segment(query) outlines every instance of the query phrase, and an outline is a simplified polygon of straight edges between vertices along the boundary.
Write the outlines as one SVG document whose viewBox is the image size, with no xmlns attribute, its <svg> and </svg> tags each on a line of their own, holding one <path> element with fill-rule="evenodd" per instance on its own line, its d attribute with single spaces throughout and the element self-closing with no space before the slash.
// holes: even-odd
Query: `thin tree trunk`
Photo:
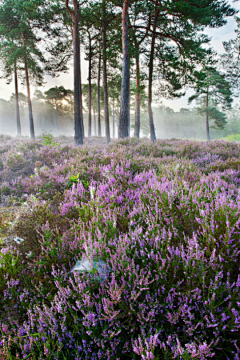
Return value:
<svg viewBox="0 0 240 360">
<path fill-rule="evenodd" d="M 93 109 L 94 117 L 94 135 L 97 136 L 97 131 L 96 116 L 95 109 Z"/>
<path fill-rule="evenodd" d="M 79 61 L 80 73 L 79 78 L 80 76 L 79 85 L 80 101 L 80 118 L 82 135 L 82 139 L 86 138 L 85 137 L 84 130 L 83 113 L 82 96 L 82 90 L 81 73 L 81 45 L 79 41 Z"/>
<path fill-rule="evenodd" d="M 128 98 L 129 96 L 128 103 L 129 108 L 128 113 L 128 136 L 130 136 L 130 70 L 129 72 L 129 85 Z"/>
<path fill-rule="evenodd" d="M 91 39 L 89 34 L 89 72 L 88 76 L 89 86 L 89 109 L 88 128 L 88 137 L 91 137 L 92 127 L 92 113 L 91 115 L 92 99 L 91 82 L 91 55 L 92 57 L 91 51 L 92 53 L 91 46 Z"/>
<path fill-rule="evenodd" d="M 26 53 L 27 52 L 25 51 L 24 57 L 26 82 L 27 87 L 28 105 L 29 112 L 30 128 L 30 133 L 31 139 L 35 139 L 34 124 L 32 108 L 31 96 L 30 91 L 30 85 L 29 80 L 28 67 Z M 26 44 L 25 37 L 23 33 L 23 46 L 25 50 L 26 50 Z"/>
<path fill-rule="evenodd" d="M 102 25 L 103 45 L 103 81 L 104 99 L 104 103 L 105 123 L 105 130 L 106 140 L 107 144 L 110 143 L 110 135 L 109 116 L 108 97 L 107 77 L 107 64 L 106 45 L 106 29 L 105 10 L 105 0 L 103 0 L 103 18 Z"/>
<path fill-rule="evenodd" d="M 74 68 L 74 111 L 75 137 L 74 135 L 75 141 L 75 145 L 79 145 L 83 144 L 83 131 L 81 117 L 82 112 L 81 103 L 81 96 L 80 91 L 81 87 L 80 80 L 80 54 L 79 31 L 78 25 L 79 21 L 79 6 L 77 0 L 73 0 L 74 11 L 70 10 L 68 4 L 68 0 L 65 0 L 65 4 L 68 11 L 71 15 L 73 24 L 73 46 Z"/>
<path fill-rule="evenodd" d="M 20 136 L 21 134 L 21 127 L 20 116 L 19 103 L 18 86 L 18 81 L 17 70 L 16 61 L 15 64 L 14 70 L 15 74 L 15 93 L 16 109 L 16 113 L 17 129 L 17 135 Z"/>
<path fill-rule="evenodd" d="M 155 33 L 157 24 L 157 20 L 159 12 L 159 10 L 156 5 L 155 8 L 155 13 L 153 29 L 151 45 L 150 57 L 149 64 L 149 78 L 148 97 L 148 113 L 149 119 L 150 133 L 151 141 L 155 141 L 156 139 L 154 123 L 153 119 L 152 104 L 152 91 L 153 71 L 153 63 L 154 57 L 155 37 Z"/>
<path fill-rule="evenodd" d="M 101 118 L 100 109 L 101 111 L 100 106 L 100 87 L 101 71 L 101 51 L 99 56 L 98 73 L 98 77 L 97 94 L 97 99 L 98 121 L 98 136 L 101 136 Z"/>
<path fill-rule="evenodd" d="M 139 138 L 140 130 L 140 76 L 139 59 L 139 55 L 137 52 L 136 61 L 136 104 L 135 115 L 135 119 L 134 136 L 138 138 Z"/>
<path fill-rule="evenodd" d="M 209 124 L 209 117 L 208 113 L 209 99 L 208 90 L 207 88 L 206 101 L 206 125 L 207 137 L 207 141 L 210 141 L 210 137 Z"/>
<path fill-rule="evenodd" d="M 115 115 L 114 102 L 114 98 L 113 101 L 113 111 L 112 115 L 113 119 L 113 138 L 115 138 Z"/>
<path fill-rule="evenodd" d="M 130 0 L 124 0 L 123 4 L 122 23 L 122 37 L 123 59 L 122 74 L 121 95 L 120 112 L 119 121 L 118 134 L 119 138 L 124 138 L 129 136 L 129 79 L 129 61 L 128 38 L 128 23 L 127 16 Z"/>
</svg>

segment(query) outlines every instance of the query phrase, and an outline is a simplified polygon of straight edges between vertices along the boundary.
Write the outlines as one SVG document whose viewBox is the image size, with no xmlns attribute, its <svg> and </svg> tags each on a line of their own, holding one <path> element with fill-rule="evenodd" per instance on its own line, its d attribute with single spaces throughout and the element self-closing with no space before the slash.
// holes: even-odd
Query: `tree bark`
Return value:
<svg viewBox="0 0 240 360">
<path fill-rule="evenodd" d="M 93 109 L 94 117 L 94 135 L 97 136 L 97 131 L 96 116 L 95 109 Z"/>
<path fill-rule="evenodd" d="M 88 137 L 91 137 L 92 127 L 92 113 L 91 115 L 92 99 L 91 82 L 91 55 L 92 57 L 91 51 L 92 53 L 91 46 L 91 39 L 89 34 L 89 72 L 88 76 L 89 88 L 89 111 L 88 124 Z"/>
<path fill-rule="evenodd" d="M 210 141 L 210 137 L 209 124 L 208 105 L 209 107 L 209 97 L 208 90 L 207 88 L 206 101 L 206 127 L 207 137 L 207 141 Z"/>
<path fill-rule="evenodd" d="M 101 51 L 99 56 L 98 73 L 98 77 L 97 94 L 97 100 L 98 116 L 98 136 L 101 136 L 101 118 L 100 109 L 101 111 L 100 106 L 100 87 L 101 71 Z"/>
<path fill-rule="evenodd" d="M 83 131 L 81 117 L 82 110 L 81 107 L 81 101 L 80 97 L 81 97 L 80 91 L 81 87 L 80 80 L 80 50 L 79 33 L 79 29 L 78 25 L 79 21 L 79 8 L 77 0 L 73 0 L 74 11 L 70 10 L 68 4 L 68 0 L 65 0 L 65 4 L 68 11 L 71 15 L 73 24 L 73 46 L 74 68 L 74 113 L 75 137 L 74 135 L 75 141 L 75 145 L 79 145 L 83 144 Z"/>
<path fill-rule="evenodd" d="M 82 90 L 81 73 L 81 45 L 79 40 L 79 61 L 80 73 L 79 77 L 80 77 L 79 81 L 79 85 L 80 101 L 80 119 L 82 135 L 82 139 L 86 138 L 85 137 L 84 130 L 83 113 L 82 96 Z"/>
<path fill-rule="evenodd" d="M 124 138 L 129 136 L 129 97 L 129 60 L 128 37 L 128 21 L 127 17 L 130 0 L 124 0 L 123 4 L 122 23 L 122 37 L 123 59 L 122 74 L 121 95 L 120 112 L 119 121 L 118 134 L 119 138 Z"/>
<path fill-rule="evenodd" d="M 102 26 L 103 46 L 103 81 L 104 99 L 104 103 L 105 123 L 105 130 L 106 140 L 107 144 L 110 143 L 110 135 L 109 116 L 108 97 L 107 77 L 107 67 L 106 42 L 106 24 L 105 13 L 106 11 L 105 0 L 103 0 L 103 17 Z"/>
<path fill-rule="evenodd" d="M 15 78 L 15 93 L 16 109 L 16 113 L 17 129 L 17 135 L 20 136 L 21 134 L 21 127 L 20 116 L 19 103 L 18 86 L 18 81 L 17 70 L 16 61 L 15 64 L 14 68 Z"/>
<path fill-rule="evenodd" d="M 114 102 L 114 98 L 113 101 L 113 111 L 112 115 L 113 119 L 113 138 L 115 138 L 115 115 Z"/>
<path fill-rule="evenodd" d="M 153 29 L 151 45 L 150 57 L 149 64 L 149 77 L 148 96 L 148 113 L 149 119 L 150 133 L 151 141 L 155 141 L 156 139 L 154 123 L 153 119 L 152 104 L 152 91 L 153 71 L 153 64 L 154 56 L 155 40 L 156 36 L 155 34 L 159 12 L 159 10 L 156 3 L 155 7 L 155 11 Z"/>
<path fill-rule="evenodd" d="M 28 67 L 26 53 L 26 42 L 24 34 L 22 35 L 23 39 L 23 46 L 25 50 L 24 58 L 25 72 L 27 89 L 28 103 L 29 114 L 30 126 L 30 135 L 31 139 L 35 139 L 34 124 L 32 108 L 31 96 L 30 91 L 30 85 L 29 80 Z"/>
<path fill-rule="evenodd" d="M 129 83 L 128 98 L 128 108 L 129 106 L 128 113 L 128 136 L 130 136 L 130 70 L 129 73 Z"/>
<path fill-rule="evenodd" d="M 136 59 L 136 102 L 135 115 L 135 119 L 134 136 L 138 138 L 139 138 L 140 130 L 140 77 L 139 58 L 139 54 L 137 54 Z"/>
</svg>

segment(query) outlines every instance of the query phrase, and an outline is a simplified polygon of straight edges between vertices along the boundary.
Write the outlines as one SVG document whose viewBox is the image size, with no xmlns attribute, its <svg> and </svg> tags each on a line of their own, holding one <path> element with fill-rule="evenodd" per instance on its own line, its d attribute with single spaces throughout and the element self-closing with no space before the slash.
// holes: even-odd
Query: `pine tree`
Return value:
<svg viewBox="0 0 240 360">
<path fill-rule="evenodd" d="M 14 73 L 15 95 L 16 113 L 17 135 L 19 136 L 21 135 L 21 131 L 20 112 L 19 107 L 18 74 L 19 71 L 18 66 L 18 56 L 19 48 L 13 38 L 11 40 L 10 36 L 7 40 L 3 35 L 1 36 L 0 37 L 0 56 L 1 60 L 4 65 L 3 67 L 3 71 L 4 73 L 2 77 L 6 79 L 7 80 L 7 84 L 10 84 L 12 80 L 12 76 Z"/>
<path fill-rule="evenodd" d="M 224 45 L 225 52 L 221 57 L 222 67 L 225 74 L 227 80 L 230 84 L 233 91 L 236 96 L 239 96 L 240 88 L 240 18 L 236 17 L 235 19 L 237 24 L 237 28 L 235 31 L 236 35 L 237 35 L 235 39 L 232 39 L 227 42 L 223 42 L 223 47 Z"/>
<path fill-rule="evenodd" d="M 54 122 L 55 127 L 55 131 L 58 131 L 59 133 L 59 106 L 62 100 L 67 99 L 65 98 L 69 95 L 69 91 L 62 86 L 58 86 L 51 88 L 45 92 L 46 99 L 50 101 L 52 105 Z M 55 114 L 55 108 L 56 110 L 56 117 Z"/>
<path fill-rule="evenodd" d="M 123 0 L 122 21 L 122 45 L 123 57 L 122 74 L 121 97 L 120 112 L 119 121 L 118 134 L 119 138 L 124 138 L 129 136 L 129 122 L 130 110 L 129 106 L 130 86 L 129 62 L 129 57 L 128 34 L 128 11 L 130 0 Z"/>
<path fill-rule="evenodd" d="M 198 108 L 200 114 L 205 114 L 206 118 L 206 127 L 207 139 L 209 142 L 210 138 L 209 121 L 214 119 L 214 128 L 223 129 L 226 123 L 226 116 L 223 111 L 219 110 L 217 106 L 220 105 L 222 110 L 229 109 L 233 100 L 232 95 L 229 84 L 226 80 L 224 75 L 219 72 L 216 68 L 212 67 L 206 67 L 201 71 L 195 73 L 196 80 L 195 89 L 195 94 L 189 98 L 189 104 L 194 100 L 199 100 L 201 107 Z"/>
<path fill-rule="evenodd" d="M 79 4 L 77 0 L 73 0 L 74 10 L 70 9 L 68 0 L 65 0 L 65 4 L 68 11 L 71 16 L 72 20 L 73 42 L 74 56 L 73 54 L 74 64 L 74 112 L 75 134 L 75 145 L 79 145 L 83 144 L 83 128 L 82 109 L 82 105 L 80 100 L 81 96 L 81 89 L 80 66 L 80 54 L 79 31 Z"/>
<path fill-rule="evenodd" d="M 18 47 L 18 58 L 25 72 L 25 80 L 27 88 L 30 128 L 30 135 L 33 140 L 35 137 L 34 124 L 30 88 L 30 78 L 35 81 L 37 85 L 41 85 L 43 82 L 43 70 L 42 65 L 45 61 L 41 50 L 39 49 L 38 44 L 40 42 L 41 38 L 37 35 L 35 30 L 41 28 L 41 12 L 40 8 L 43 4 L 43 0 L 31 0 L 27 1 L 21 0 L 5 0 L 0 7 L 0 35 L 8 40 L 10 39 L 14 39 Z"/>
<path fill-rule="evenodd" d="M 202 0 L 195 2 L 191 0 L 163 1 L 157 0 L 148 0 L 144 4 L 150 4 L 151 14 L 150 23 L 147 16 L 144 24 L 144 13 L 141 24 L 130 25 L 132 28 L 136 29 L 140 32 L 148 32 L 148 45 L 151 49 L 148 53 L 148 109 L 151 141 L 156 140 L 152 110 L 152 103 L 154 64 L 156 52 L 156 47 L 160 41 L 164 40 L 170 42 L 174 42 L 179 51 L 179 57 L 185 56 L 185 60 L 189 57 L 190 61 L 199 63 L 198 56 L 201 52 L 202 39 L 205 43 L 207 38 L 199 34 L 206 26 L 215 27 L 220 27 L 226 23 L 225 17 L 234 15 L 236 12 L 226 1 Z M 194 52 L 190 51 L 193 46 Z"/>
</svg>

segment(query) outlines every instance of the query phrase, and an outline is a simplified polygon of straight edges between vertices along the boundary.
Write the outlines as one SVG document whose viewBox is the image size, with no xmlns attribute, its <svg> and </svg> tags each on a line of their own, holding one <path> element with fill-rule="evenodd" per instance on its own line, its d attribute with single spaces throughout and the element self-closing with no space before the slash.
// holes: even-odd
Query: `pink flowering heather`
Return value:
<svg viewBox="0 0 240 360">
<path fill-rule="evenodd" d="M 2 268 L 4 272 L 0 285 L 1 308 L 12 310 L 0 316 L 0 353 L 10 359 L 87 359 L 91 360 L 142 359 L 199 359 L 236 360 L 240 358 L 240 185 L 240 145 L 215 140 L 209 144 L 203 142 L 176 140 L 158 140 L 153 144 L 146 140 L 128 139 L 115 141 L 107 147 L 87 145 L 77 148 L 73 146 L 47 146 L 38 141 L 22 140 L 16 144 L 9 139 L 2 146 L 2 158 L 1 183 L 2 194 L 23 203 L 21 210 L 26 226 L 31 216 L 35 219 L 33 231 L 41 249 L 40 254 L 31 261 L 18 259 L 12 247 L 2 250 Z M 77 261 L 83 261 L 87 269 L 83 271 L 72 271 Z M 15 176 L 19 165 L 24 169 L 28 166 L 30 174 Z M 23 154 L 27 154 L 28 165 L 24 162 L 25 156 L 13 154 L 20 147 Z"/>
</svg>

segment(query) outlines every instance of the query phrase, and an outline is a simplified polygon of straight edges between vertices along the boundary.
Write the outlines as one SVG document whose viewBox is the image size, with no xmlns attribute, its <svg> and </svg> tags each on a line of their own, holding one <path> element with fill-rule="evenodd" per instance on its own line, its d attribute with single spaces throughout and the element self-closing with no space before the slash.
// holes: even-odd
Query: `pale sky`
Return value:
<svg viewBox="0 0 240 360">
<path fill-rule="evenodd" d="M 219 53 L 221 53 L 224 51 L 222 43 L 223 41 L 227 41 L 236 37 L 234 31 L 236 28 L 236 23 L 233 17 L 228 18 L 228 23 L 224 26 L 220 28 L 216 29 L 208 29 L 204 32 L 212 39 L 211 43 L 213 48 Z M 44 87 L 40 88 L 43 92 L 47 90 L 51 87 L 63 85 L 64 87 L 69 89 L 73 89 L 73 69 L 71 65 L 69 73 L 65 74 L 61 74 L 58 78 L 53 78 L 49 76 L 45 76 L 45 82 L 47 83 Z M 177 111 L 183 107 L 188 107 L 188 97 L 190 93 L 188 91 L 187 96 L 180 99 L 170 100 L 163 99 L 163 104 Z M 0 98 L 8 100 L 14 91 L 14 83 L 7 85 L 4 79 L 0 79 Z M 88 63 L 82 59 L 84 59 L 84 55 L 85 54 L 81 53 L 82 65 L 82 82 L 87 84 L 88 68 Z M 235 9 L 239 10 L 238 16 L 240 16 L 240 1 L 235 2 L 229 1 Z M 26 94 L 26 87 L 19 85 L 19 91 Z M 31 94 L 33 94 L 36 88 L 31 85 Z M 195 106 L 194 102 L 192 106 Z"/>
</svg>

